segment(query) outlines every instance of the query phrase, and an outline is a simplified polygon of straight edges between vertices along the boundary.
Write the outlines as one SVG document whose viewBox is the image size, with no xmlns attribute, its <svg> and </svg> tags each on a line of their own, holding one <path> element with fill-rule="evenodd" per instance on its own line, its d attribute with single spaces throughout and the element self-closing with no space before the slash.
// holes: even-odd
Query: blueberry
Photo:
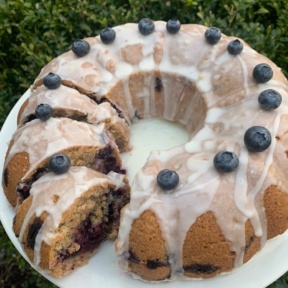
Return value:
<svg viewBox="0 0 288 288">
<path fill-rule="evenodd" d="M 181 28 L 181 24 L 179 20 L 175 19 L 172 19 L 167 22 L 166 27 L 167 31 L 172 34 L 176 34 L 180 29 Z"/>
<path fill-rule="evenodd" d="M 52 115 L 53 114 L 53 110 L 51 106 L 48 104 L 40 104 L 36 107 L 35 112 L 35 114 L 37 118 L 43 121 L 47 121 Z"/>
<path fill-rule="evenodd" d="M 267 64 L 265 63 L 261 63 L 257 65 L 256 65 L 253 70 L 253 77 L 257 83 L 265 83 L 272 79 L 273 75 L 273 71 L 271 67 Z"/>
<path fill-rule="evenodd" d="M 281 94 L 276 91 L 272 89 L 268 89 L 261 92 L 258 98 L 258 102 L 259 102 L 261 108 L 265 110 L 271 110 L 275 109 L 279 107 L 282 101 L 282 97 Z"/>
<path fill-rule="evenodd" d="M 205 37 L 208 43 L 211 44 L 215 44 L 219 41 L 221 37 L 221 33 L 220 29 L 219 29 L 215 27 L 212 27 L 208 28 L 205 32 Z"/>
<path fill-rule="evenodd" d="M 271 135 L 269 131 L 264 127 L 260 126 L 251 126 L 245 133 L 244 138 L 244 142 L 248 150 L 252 152 L 261 152 L 265 150 L 270 146 L 271 142 Z"/>
<path fill-rule="evenodd" d="M 50 170 L 56 174 L 62 174 L 67 172 L 70 167 L 71 163 L 70 158 L 64 154 L 55 154 L 50 158 L 49 163 Z"/>
<path fill-rule="evenodd" d="M 179 178 L 178 174 L 174 171 L 168 169 L 164 169 L 159 172 L 157 176 L 157 183 L 161 189 L 168 190 L 174 189 L 177 186 L 179 182 Z"/>
<path fill-rule="evenodd" d="M 110 44 L 113 43 L 116 37 L 116 31 L 111 28 L 107 28 L 103 29 L 100 33 L 100 38 L 102 42 L 102 43 L 106 44 Z"/>
<path fill-rule="evenodd" d="M 140 33 L 145 36 L 150 34 L 154 31 L 155 27 L 154 23 L 151 19 L 147 18 L 144 18 L 140 20 L 138 24 L 138 28 Z"/>
<path fill-rule="evenodd" d="M 44 84 L 46 88 L 51 89 L 56 89 L 60 86 L 61 82 L 61 79 L 59 75 L 52 73 L 50 73 L 46 75 L 43 79 L 43 84 Z"/>
<path fill-rule="evenodd" d="M 72 50 L 76 56 L 81 57 L 82 57 L 88 54 L 90 50 L 90 45 L 86 40 L 78 39 L 72 44 Z"/>
<path fill-rule="evenodd" d="M 237 156 L 234 152 L 225 151 L 221 151 L 216 154 L 213 161 L 215 167 L 219 172 L 226 173 L 234 171 L 238 166 L 239 164 L 239 160 Z"/>
<path fill-rule="evenodd" d="M 241 53 L 243 49 L 243 43 L 239 40 L 237 39 L 232 41 L 228 44 L 227 48 L 228 52 L 232 55 L 237 55 Z"/>
</svg>

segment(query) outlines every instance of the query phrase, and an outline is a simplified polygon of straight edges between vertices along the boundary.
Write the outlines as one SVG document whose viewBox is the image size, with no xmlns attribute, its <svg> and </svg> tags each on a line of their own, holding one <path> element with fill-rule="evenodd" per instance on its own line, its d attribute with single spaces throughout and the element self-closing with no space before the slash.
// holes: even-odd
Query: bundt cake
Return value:
<svg viewBox="0 0 288 288">
<path fill-rule="evenodd" d="M 15 205 L 17 197 L 16 188 L 21 201 L 27 198 L 18 208 L 14 229 L 22 240 L 20 214 L 33 202 L 34 196 L 25 192 L 47 177 L 60 177 L 50 173 L 47 163 L 55 153 L 68 154 L 72 166 L 85 166 L 106 174 L 111 170 L 115 173 L 125 173 L 116 144 L 122 143 L 121 151 L 129 149 L 128 141 L 106 123 L 121 123 L 123 131 L 137 119 L 157 117 L 184 124 L 192 139 L 186 144 L 165 151 L 153 151 L 144 166 L 137 174 L 132 185 L 130 203 L 122 210 L 119 232 L 115 247 L 121 269 L 147 281 L 172 280 L 178 278 L 208 278 L 230 271 L 246 262 L 272 238 L 284 232 L 288 227 L 288 184 L 285 177 L 288 171 L 287 156 L 287 104 L 288 82 L 280 69 L 266 57 L 253 50 L 243 40 L 226 36 L 218 28 L 192 24 L 181 25 L 179 20 L 155 21 L 145 18 L 137 24 L 127 24 L 102 30 L 99 36 L 74 41 L 71 50 L 56 58 L 43 68 L 31 88 L 32 93 L 50 94 L 64 89 L 76 97 L 86 96 L 92 112 L 83 108 L 66 107 L 58 114 L 51 108 L 60 106 L 40 100 L 35 104 L 25 104 L 18 117 L 21 127 L 16 131 L 7 153 L 3 178 L 3 186 L 10 203 Z M 48 133 L 50 124 L 70 127 Z M 73 139 L 71 149 L 64 145 L 66 137 Z M 102 114 L 101 104 L 106 106 L 106 112 Z M 71 254 L 79 248 L 72 245 Z M 68 249 L 65 243 L 64 259 Z"/>
<path fill-rule="evenodd" d="M 129 187 L 124 175 L 110 172 L 107 176 L 84 166 L 74 167 L 69 168 L 67 173 L 56 175 L 52 172 L 46 174 L 32 184 L 30 195 L 18 208 L 14 221 L 13 228 L 30 260 L 39 268 L 56 277 L 61 277 L 69 273 L 79 266 L 86 264 L 101 242 L 107 239 L 115 239 L 119 228 L 120 210 L 129 200 Z"/>
</svg>

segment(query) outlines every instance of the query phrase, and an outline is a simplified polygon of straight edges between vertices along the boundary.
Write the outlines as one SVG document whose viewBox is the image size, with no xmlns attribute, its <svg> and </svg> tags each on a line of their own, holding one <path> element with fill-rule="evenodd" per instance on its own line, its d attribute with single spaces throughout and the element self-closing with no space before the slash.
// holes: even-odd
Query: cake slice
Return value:
<svg viewBox="0 0 288 288">
<path fill-rule="evenodd" d="M 51 171 L 32 184 L 30 195 L 18 208 L 14 220 L 13 229 L 29 258 L 37 267 L 59 278 L 69 273 L 78 267 L 86 264 L 102 242 L 108 239 L 115 239 L 118 231 L 121 208 L 129 202 L 130 192 L 128 182 L 124 175 L 112 172 L 105 175 L 83 166 L 79 167 L 73 166 L 65 173 L 57 176 Z"/>
<path fill-rule="evenodd" d="M 31 184 L 45 174 L 50 171 L 49 165 L 49 161 L 52 156 L 58 154 L 64 154 L 70 158 L 71 166 L 86 166 L 106 174 L 110 171 L 121 172 L 121 160 L 119 151 L 114 141 L 109 138 L 104 128 L 104 124 L 98 125 L 94 125 L 65 118 L 50 118 L 48 121 L 42 121 L 37 119 L 28 123 L 16 131 L 9 145 L 4 165 L 3 186 L 5 194 L 10 204 L 15 207 L 17 204 L 17 198 L 24 199 L 28 197 Z"/>
</svg>

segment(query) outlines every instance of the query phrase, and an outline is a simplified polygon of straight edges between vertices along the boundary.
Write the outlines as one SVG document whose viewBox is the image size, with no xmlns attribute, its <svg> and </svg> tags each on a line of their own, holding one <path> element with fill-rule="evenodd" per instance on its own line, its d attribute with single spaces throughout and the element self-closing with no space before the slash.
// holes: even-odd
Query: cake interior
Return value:
<svg viewBox="0 0 288 288">
<path fill-rule="evenodd" d="M 115 239 L 119 227 L 120 217 L 120 211 L 124 205 L 128 203 L 129 199 L 129 194 L 126 188 L 111 189 L 106 193 L 99 195 L 99 189 L 95 189 L 85 194 L 90 195 L 86 198 L 80 199 L 67 211 L 63 214 L 62 221 L 58 227 L 54 232 L 54 238 L 50 239 L 47 243 L 44 240 L 41 244 L 42 249 L 40 263 L 40 267 L 45 270 L 49 267 L 52 274 L 56 277 L 60 277 L 67 274 L 72 270 L 87 263 L 91 255 L 95 252 L 102 242 L 108 239 Z M 28 229 L 26 245 L 28 245 L 30 249 L 34 250 L 34 261 L 36 250 L 38 233 L 41 233 L 41 228 L 45 220 L 41 219 L 43 217 L 36 217 Z M 50 247 L 54 247 L 53 251 Z M 49 245 L 49 241 L 52 243 Z"/>
</svg>

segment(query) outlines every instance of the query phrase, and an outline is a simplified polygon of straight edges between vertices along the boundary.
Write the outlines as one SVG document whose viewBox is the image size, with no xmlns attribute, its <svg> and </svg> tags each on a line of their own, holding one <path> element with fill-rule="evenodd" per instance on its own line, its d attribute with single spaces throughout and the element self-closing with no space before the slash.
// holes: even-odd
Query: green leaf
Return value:
<svg viewBox="0 0 288 288">
<path fill-rule="evenodd" d="M 269 13 L 269 10 L 263 7 L 260 8 L 260 9 L 255 12 L 255 14 L 265 14 Z"/>
</svg>

